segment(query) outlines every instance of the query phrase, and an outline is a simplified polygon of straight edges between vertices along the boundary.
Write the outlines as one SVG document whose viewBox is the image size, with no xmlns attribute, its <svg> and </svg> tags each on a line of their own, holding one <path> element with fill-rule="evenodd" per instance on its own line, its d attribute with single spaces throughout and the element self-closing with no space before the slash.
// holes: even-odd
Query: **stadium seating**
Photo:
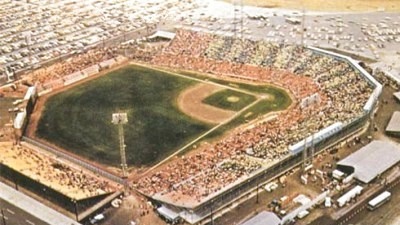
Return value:
<svg viewBox="0 0 400 225">
<path fill-rule="evenodd" d="M 363 107 L 372 91 L 371 87 L 359 72 L 345 62 L 313 51 L 300 46 L 290 45 L 284 45 L 262 41 L 244 40 L 184 30 L 179 30 L 170 45 L 152 59 L 152 63 L 173 68 L 181 68 L 214 74 L 218 76 L 232 76 L 237 78 L 255 80 L 268 83 L 272 83 L 285 88 L 291 92 L 296 101 L 295 105 L 288 110 L 279 114 L 274 120 L 262 123 L 249 129 L 232 134 L 212 145 L 203 147 L 203 151 L 195 155 L 181 158 L 176 160 L 160 171 L 143 178 L 133 185 L 140 191 L 150 196 L 156 194 L 192 197 L 199 201 L 209 195 L 216 192 L 233 183 L 243 176 L 251 174 L 260 168 L 260 164 L 255 160 L 248 157 L 245 151 L 250 149 L 254 156 L 260 158 L 266 162 L 272 162 L 288 156 L 288 146 L 301 140 L 313 133 L 338 121 L 348 123 L 364 114 Z M 301 109 L 298 102 L 302 99 L 317 93 L 320 97 L 319 104 L 313 104 Z"/>
</svg>

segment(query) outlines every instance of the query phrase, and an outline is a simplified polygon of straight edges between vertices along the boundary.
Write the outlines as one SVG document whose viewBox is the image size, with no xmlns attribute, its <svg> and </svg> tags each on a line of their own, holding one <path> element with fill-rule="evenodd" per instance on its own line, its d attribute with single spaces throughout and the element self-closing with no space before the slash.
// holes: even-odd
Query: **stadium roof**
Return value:
<svg viewBox="0 0 400 225">
<path fill-rule="evenodd" d="M 167 206 L 162 205 L 161 207 L 157 208 L 158 213 L 159 213 L 163 216 L 167 218 L 168 220 L 173 221 L 177 220 L 179 218 L 179 214 L 171 209 L 166 207 Z"/>
<path fill-rule="evenodd" d="M 362 182 L 367 183 L 371 181 L 380 174 L 384 172 L 391 167 L 400 161 L 400 148 L 396 145 L 390 142 L 384 141 L 374 141 L 342 160 L 337 163 L 338 167 L 343 166 L 349 166 L 354 168 L 354 177 Z"/>
<path fill-rule="evenodd" d="M 397 112 L 394 112 L 386 128 L 386 132 L 400 132 L 400 113 L 399 111 L 395 111 Z"/>
<path fill-rule="evenodd" d="M 393 93 L 393 95 L 399 102 L 400 100 L 400 92 L 397 92 Z"/>
<path fill-rule="evenodd" d="M 267 211 L 263 211 L 261 212 L 255 216 L 240 225 L 279 225 L 281 222 L 280 218 L 274 213 Z"/>
</svg>

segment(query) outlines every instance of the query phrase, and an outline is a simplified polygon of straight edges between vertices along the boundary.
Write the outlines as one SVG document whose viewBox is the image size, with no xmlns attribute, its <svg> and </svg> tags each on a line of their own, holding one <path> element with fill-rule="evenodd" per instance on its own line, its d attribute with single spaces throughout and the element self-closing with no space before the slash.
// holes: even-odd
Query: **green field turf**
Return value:
<svg viewBox="0 0 400 225">
<path fill-rule="evenodd" d="M 256 100 L 255 96 L 229 89 L 224 89 L 213 94 L 204 99 L 203 100 L 202 102 L 216 107 L 228 110 L 237 111 L 241 110 L 242 109 Z M 237 101 L 230 101 L 229 98 L 236 98 Z"/>
<path fill-rule="evenodd" d="M 178 108 L 176 100 L 181 91 L 200 82 L 183 77 L 171 75 L 165 72 L 139 66 L 129 66 L 112 72 L 107 75 L 77 86 L 59 94 L 53 96 L 47 101 L 36 131 L 37 136 L 77 154 L 94 161 L 109 165 L 119 166 L 120 162 L 119 148 L 117 127 L 111 123 L 111 114 L 119 110 L 127 112 L 129 122 L 125 126 L 125 141 L 127 145 L 127 158 L 129 166 L 147 166 L 152 165 L 173 153 L 211 128 L 211 125 L 198 121 L 181 112 Z M 201 139 L 200 141 L 216 139 L 226 132 L 261 115 L 273 111 L 284 109 L 290 105 L 291 99 L 283 89 L 268 85 L 255 85 L 216 79 L 196 74 L 184 72 L 184 76 L 205 80 L 227 86 L 224 90 L 211 95 L 208 103 L 224 109 L 239 110 L 254 102 L 257 96 L 265 94 L 272 96 L 271 99 L 262 99 L 230 121 Z M 240 100 L 233 104 L 226 99 L 231 96 L 236 96 Z M 232 87 L 251 93 L 247 94 L 227 88 Z M 188 151 L 192 148 L 186 148 L 184 152 Z"/>
<path fill-rule="evenodd" d="M 51 97 L 47 102 L 37 129 L 38 136 L 85 157 L 107 164 L 119 165 L 119 148 L 117 127 L 111 124 L 111 114 L 119 109 L 127 111 L 129 123 L 125 127 L 125 139 L 127 146 L 127 158 L 128 164 L 138 166 L 151 164 L 163 158 L 210 128 L 210 126 L 195 120 L 180 112 L 176 104 L 176 98 L 182 90 L 197 83 L 196 81 L 169 75 L 159 71 L 137 66 L 129 66 L 92 81 L 75 87 L 67 91 Z"/>
</svg>

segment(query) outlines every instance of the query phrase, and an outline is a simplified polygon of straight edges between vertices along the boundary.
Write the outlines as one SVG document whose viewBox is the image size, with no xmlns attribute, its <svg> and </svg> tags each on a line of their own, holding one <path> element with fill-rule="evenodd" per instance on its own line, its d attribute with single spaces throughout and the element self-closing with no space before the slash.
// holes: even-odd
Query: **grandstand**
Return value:
<svg viewBox="0 0 400 225">
<path fill-rule="evenodd" d="M 107 194 L 116 191 L 116 187 L 114 187 L 109 183 L 105 181 L 101 181 L 94 176 L 83 172 L 68 166 L 65 164 L 49 157 L 36 152 L 26 147 L 12 146 L 11 144 L 1 143 L 0 148 L 2 156 L 2 164 L 16 171 L 18 171 L 22 174 L 44 184 L 50 188 L 62 193 L 72 199 L 80 200 L 94 196 Z"/>
<path fill-rule="evenodd" d="M 2 157 L 0 161 L 0 169 L 2 172 L 2 177 L 6 178 L 17 186 L 28 190 L 46 199 L 51 200 L 59 206 L 68 211 L 77 213 L 75 203 L 79 205 L 79 213 L 90 210 L 90 207 L 103 201 L 111 196 L 119 193 L 120 186 L 113 182 L 106 179 L 101 178 L 96 174 L 90 172 L 78 166 L 71 166 L 61 159 L 49 154 L 45 154 L 37 150 L 34 146 L 24 143 L 20 146 L 14 145 L 10 142 L 0 142 L 0 153 Z"/>
<path fill-rule="evenodd" d="M 285 171 L 301 161 L 301 150 L 290 153 L 288 146 L 303 142 L 313 134 L 322 138 L 314 146 L 317 152 L 364 126 L 375 106 L 382 89 L 381 85 L 352 59 L 341 55 L 315 48 L 290 45 L 283 45 L 261 41 L 242 39 L 184 30 L 178 30 L 175 37 L 161 53 L 154 56 L 152 60 L 154 64 L 176 69 L 183 69 L 213 74 L 217 76 L 226 76 L 266 83 L 271 83 L 286 89 L 291 92 L 296 101 L 295 105 L 288 110 L 279 114 L 275 119 L 257 125 L 245 130 L 241 130 L 227 136 L 212 145 L 205 146 L 195 154 L 179 158 L 137 181 L 133 185 L 138 191 L 177 213 L 189 223 L 196 223 L 209 215 L 211 211 L 227 205 L 235 199 L 246 194 L 259 184 Z M 313 104 L 300 104 L 303 100 L 312 96 L 318 96 L 318 101 L 313 100 Z M 324 130 L 336 123 L 340 123 L 332 133 Z M 254 153 L 250 157 L 249 152 Z"/>
</svg>

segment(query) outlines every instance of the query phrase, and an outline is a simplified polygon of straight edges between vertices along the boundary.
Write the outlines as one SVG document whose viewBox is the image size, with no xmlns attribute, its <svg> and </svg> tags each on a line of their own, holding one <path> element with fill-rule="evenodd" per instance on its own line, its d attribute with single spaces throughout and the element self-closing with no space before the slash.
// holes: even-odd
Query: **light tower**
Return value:
<svg viewBox="0 0 400 225">
<path fill-rule="evenodd" d="M 233 31 L 233 35 L 235 39 L 239 36 L 237 35 L 240 34 L 240 38 L 244 39 L 243 38 L 243 32 L 244 26 L 243 19 L 244 21 L 243 12 L 243 1 L 241 0 L 232 0 L 233 8 L 234 6 L 234 10 L 233 25 L 234 23 Z M 238 32 L 238 29 L 237 24 L 240 23 L 240 32 Z"/>
<path fill-rule="evenodd" d="M 113 113 L 112 116 L 112 123 L 116 125 L 118 125 L 119 136 L 120 148 L 121 164 L 122 170 L 122 174 L 123 178 L 126 178 L 127 176 L 127 168 L 126 155 L 125 148 L 126 146 L 124 142 L 124 134 L 123 125 L 127 123 L 128 122 L 127 113 Z"/>
</svg>

